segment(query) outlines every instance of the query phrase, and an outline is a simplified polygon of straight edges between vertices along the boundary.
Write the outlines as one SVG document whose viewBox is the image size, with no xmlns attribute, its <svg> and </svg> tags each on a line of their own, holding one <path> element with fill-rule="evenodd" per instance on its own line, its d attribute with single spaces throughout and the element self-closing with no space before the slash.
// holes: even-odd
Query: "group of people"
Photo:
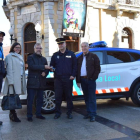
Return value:
<svg viewBox="0 0 140 140">
<path fill-rule="evenodd" d="M 4 76 L 5 78 L 3 93 L 5 96 L 9 90 L 9 94 L 17 94 L 21 95 L 22 94 L 26 94 L 26 86 L 27 88 L 27 121 L 32 122 L 33 120 L 32 107 L 35 95 L 36 95 L 36 118 L 41 119 L 46 119 L 41 113 L 41 108 L 43 104 L 43 90 L 46 85 L 46 77 L 50 71 L 54 72 L 54 82 L 55 98 L 55 102 L 56 106 L 54 119 L 58 119 L 61 115 L 61 111 L 62 95 L 64 94 L 66 98 L 67 104 L 67 119 L 73 119 L 72 112 L 73 108 L 72 95 L 73 85 L 73 81 L 76 77 L 77 86 L 82 88 L 84 95 L 87 111 L 87 115 L 84 116 L 84 120 L 89 118 L 91 122 L 95 122 L 96 110 L 96 93 L 95 95 L 96 87 L 96 80 L 100 72 L 100 62 L 98 57 L 94 54 L 89 51 L 89 45 L 86 41 L 81 44 L 81 48 L 83 53 L 77 59 L 74 53 L 66 48 L 66 42 L 64 38 L 57 38 L 56 41 L 60 50 L 52 55 L 51 61 L 49 66 L 46 59 L 46 58 L 42 56 L 42 47 L 40 43 L 36 43 L 34 46 L 34 53 L 28 56 L 27 60 L 28 68 L 28 74 L 27 87 L 26 85 L 25 72 L 25 68 L 24 61 L 21 55 L 21 45 L 16 42 L 11 46 L 9 53 L 4 60 L 2 44 L 5 33 L 0 30 L 0 92 L 1 90 Z M 10 119 L 15 122 L 22 122 L 17 116 L 16 110 L 10 110 Z M 7 72 L 5 77 L 5 73 L 2 71 L 3 63 L 5 63 L 6 70 Z M 0 126 L 2 123 L 0 121 Z"/>
</svg>

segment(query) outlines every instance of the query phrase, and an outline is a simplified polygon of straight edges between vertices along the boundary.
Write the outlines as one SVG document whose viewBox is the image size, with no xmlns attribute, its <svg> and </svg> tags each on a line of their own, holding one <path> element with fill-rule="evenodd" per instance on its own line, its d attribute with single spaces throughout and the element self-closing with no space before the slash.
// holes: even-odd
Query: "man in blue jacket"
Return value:
<svg viewBox="0 0 140 140">
<path fill-rule="evenodd" d="M 76 75 L 77 67 L 77 62 L 75 54 L 71 51 L 69 51 L 66 47 L 66 43 L 64 38 L 57 38 L 56 41 L 58 45 L 59 49 L 59 51 L 53 54 L 50 65 L 54 71 L 54 79 L 55 97 L 56 109 L 54 119 L 58 119 L 61 115 L 61 111 L 62 95 L 64 94 L 66 98 L 67 104 L 67 115 L 68 119 L 72 119 L 73 118 L 72 115 L 73 104 L 72 99 L 72 95 L 73 81 Z"/>
<path fill-rule="evenodd" d="M 3 47 L 2 49 L 3 43 L 2 44 L 3 40 L 3 39 L 5 35 L 5 33 L 1 31 L 0 32 L 0 91 L 1 93 L 3 79 L 4 75 L 3 71 L 5 68 L 4 69 L 4 65 L 3 58 L 4 60 Z M 0 125 L 2 125 L 2 123 L 0 120 Z"/>
</svg>

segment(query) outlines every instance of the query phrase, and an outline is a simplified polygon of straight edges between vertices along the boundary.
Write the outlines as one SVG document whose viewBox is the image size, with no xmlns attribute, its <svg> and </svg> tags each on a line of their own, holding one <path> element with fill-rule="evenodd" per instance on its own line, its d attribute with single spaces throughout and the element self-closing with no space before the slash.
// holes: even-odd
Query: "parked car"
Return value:
<svg viewBox="0 0 140 140">
<path fill-rule="evenodd" d="M 106 99 L 110 98 L 114 100 L 116 100 L 121 98 L 125 98 L 127 99 L 127 101 L 130 96 L 133 102 L 133 103 L 139 106 L 140 106 L 140 51 L 138 50 L 131 49 L 115 48 L 111 48 L 103 46 L 98 44 L 98 47 L 97 47 L 93 45 L 90 45 L 95 47 L 89 49 L 89 51 L 97 55 L 100 59 L 101 71 L 97 80 L 96 79 L 97 85 L 96 95 L 97 99 Z M 50 72 L 46 79 L 46 89 L 44 89 L 44 97 L 42 111 L 44 113 L 50 113 L 54 111 L 55 109 L 55 100 L 54 83 L 54 79 L 53 74 L 54 73 Z M 83 94 L 82 90 L 78 88 L 75 79 L 73 82 L 74 86 L 73 87 L 73 91 L 72 96 L 73 94 L 73 100 L 83 100 Z M 23 104 L 26 104 L 26 95 L 21 95 L 21 99 Z M 77 54 L 76 52 L 76 56 L 82 55 L 82 52 L 78 52 Z M 28 75 L 28 73 L 26 70 L 26 74 Z M 65 100 L 65 96 L 63 99 Z"/>
</svg>

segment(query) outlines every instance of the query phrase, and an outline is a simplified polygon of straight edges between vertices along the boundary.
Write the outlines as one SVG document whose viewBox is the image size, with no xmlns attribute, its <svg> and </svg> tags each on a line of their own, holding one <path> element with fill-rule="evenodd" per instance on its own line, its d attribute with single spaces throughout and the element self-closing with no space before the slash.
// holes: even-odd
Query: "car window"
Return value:
<svg viewBox="0 0 140 140">
<path fill-rule="evenodd" d="M 140 60 L 140 54 L 134 53 L 129 53 L 132 57 L 134 60 L 135 61 Z"/>
<path fill-rule="evenodd" d="M 97 55 L 100 61 L 100 64 L 103 64 L 103 52 L 91 52 Z"/>
<path fill-rule="evenodd" d="M 107 54 L 108 62 L 109 64 L 122 63 L 131 62 L 131 59 L 128 53 L 126 52 L 120 52 L 112 51 L 108 51 Z"/>
</svg>

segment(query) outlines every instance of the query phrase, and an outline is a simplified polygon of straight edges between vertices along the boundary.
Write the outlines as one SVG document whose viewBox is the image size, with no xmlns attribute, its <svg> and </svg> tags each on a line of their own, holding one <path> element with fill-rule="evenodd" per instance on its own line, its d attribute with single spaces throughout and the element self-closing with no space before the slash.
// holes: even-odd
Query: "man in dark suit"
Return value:
<svg viewBox="0 0 140 140">
<path fill-rule="evenodd" d="M 42 56 L 42 49 L 41 44 L 37 43 L 36 45 L 35 43 L 34 49 L 35 53 L 29 56 L 28 57 L 27 64 L 28 62 L 28 73 L 27 90 L 27 95 L 28 93 L 27 100 L 27 120 L 31 122 L 32 120 L 33 122 L 32 115 L 32 106 L 34 98 L 35 94 L 37 98 L 36 107 L 36 118 L 41 119 L 45 119 L 45 117 L 41 115 L 41 108 L 43 104 L 43 89 L 45 88 L 46 84 L 46 76 L 47 76 L 49 72 L 49 67 L 46 58 Z"/>
<path fill-rule="evenodd" d="M 3 42 L 2 44 L 5 34 L 4 32 L 0 31 L 0 93 L 2 88 L 3 78 L 5 73 L 3 73 L 4 68 L 5 70 L 4 64 L 4 60 L 3 62 L 4 57 L 3 50 L 2 45 L 3 47 Z M 0 125 L 2 125 L 2 123 L 0 120 Z"/>
<path fill-rule="evenodd" d="M 89 51 L 89 44 L 87 42 L 83 42 L 81 45 L 82 51 L 84 53 L 77 58 L 77 62 L 78 66 L 77 65 L 78 70 L 76 79 L 77 83 L 77 86 L 80 87 L 80 83 L 84 94 L 84 95 L 87 111 L 87 115 L 83 117 L 86 119 L 90 118 L 90 121 L 93 122 L 95 121 L 96 111 L 96 93 L 95 95 L 96 87 L 96 79 L 97 79 L 100 72 L 100 62 L 98 56 L 90 52 Z"/>
</svg>

